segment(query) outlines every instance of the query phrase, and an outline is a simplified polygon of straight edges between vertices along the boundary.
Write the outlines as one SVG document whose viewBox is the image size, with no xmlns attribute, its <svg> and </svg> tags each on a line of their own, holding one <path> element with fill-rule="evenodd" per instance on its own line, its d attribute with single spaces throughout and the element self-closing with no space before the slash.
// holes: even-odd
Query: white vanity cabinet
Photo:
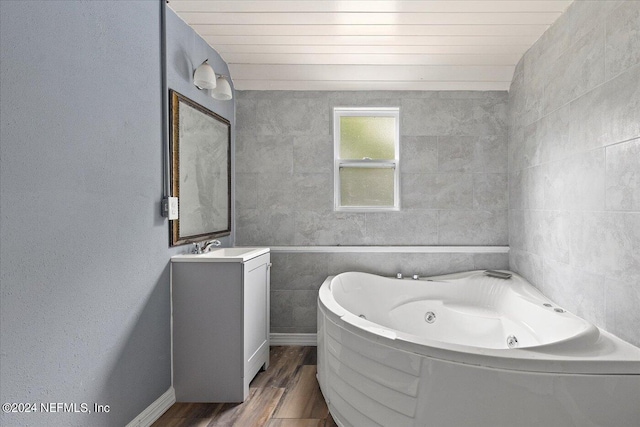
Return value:
<svg viewBox="0 0 640 427">
<path fill-rule="evenodd" d="M 267 369 L 269 361 L 269 303 L 270 281 L 270 254 L 268 248 L 225 248 L 207 254 L 174 256 L 171 260 L 173 383 L 177 402 L 243 402 L 248 396 L 250 382 L 261 368 Z"/>
</svg>

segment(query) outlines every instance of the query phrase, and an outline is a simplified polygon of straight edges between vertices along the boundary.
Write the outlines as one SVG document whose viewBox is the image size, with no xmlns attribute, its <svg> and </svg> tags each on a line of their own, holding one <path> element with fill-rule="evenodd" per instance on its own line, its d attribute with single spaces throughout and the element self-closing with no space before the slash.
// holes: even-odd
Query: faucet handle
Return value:
<svg viewBox="0 0 640 427">
<path fill-rule="evenodd" d="M 202 251 L 202 253 L 206 253 L 210 251 L 212 246 L 218 247 L 222 244 L 219 240 L 215 239 L 203 242 L 201 247 Z"/>
<path fill-rule="evenodd" d="M 396 274 L 396 278 L 398 279 L 402 279 L 403 278 L 403 274 L 399 272 Z"/>
<path fill-rule="evenodd" d="M 195 254 L 202 254 L 202 247 L 200 243 L 201 242 L 197 242 L 192 244 L 192 253 Z"/>
</svg>

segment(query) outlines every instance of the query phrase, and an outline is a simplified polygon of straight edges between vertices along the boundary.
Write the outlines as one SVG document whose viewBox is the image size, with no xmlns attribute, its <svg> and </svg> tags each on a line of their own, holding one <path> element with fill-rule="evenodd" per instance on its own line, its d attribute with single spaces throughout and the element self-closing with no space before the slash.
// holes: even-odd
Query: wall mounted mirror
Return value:
<svg viewBox="0 0 640 427">
<path fill-rule="evenodd" d="M 170 90 L 170 104 L 171 118 L 170 125 L 171 185 L 172 196 L 179 198 L 179 219 L 170 221 L 170 245 L 175 246 L 227 235 L 231 233 L 231 183 L 230 122 L 222 117 L 178 93 Z"/>
</svg>

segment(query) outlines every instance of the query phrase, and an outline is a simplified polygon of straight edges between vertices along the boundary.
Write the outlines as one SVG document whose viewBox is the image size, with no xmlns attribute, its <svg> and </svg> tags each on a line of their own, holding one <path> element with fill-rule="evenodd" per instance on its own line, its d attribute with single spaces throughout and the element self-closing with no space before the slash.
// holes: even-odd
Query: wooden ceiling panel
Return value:
<svg viewBox="0 0 640 427">
<path fill-rule="evenodd" d="M 570 0 L 333 0 L 170 0 L 169 6 L 227 60 L 235 87 L 242 90 L 507 90 L 516 64 L 523 54 L 568 7 Z"/>
<path fill-rule="evenodd" d="M 310 54 L 350 54 L 354 55 L 365 54 L 406 54 L 429 55 L 466 54 L 472 55 L 517 54 L 520 58 L 530 46 L 526 45 L 483 45 L 461 46 L 409 46 L 389 45 L 385 46 L 345 45 L 297 45 L 293 44 L 285 45 L 227 45 L 212 43 L 218 53 L 224 56 L 230 53 L 248 53 L 278 54 L 287 53 Z"/>
<path fill-rule="evenodd" d="M 266 24 L 277 25 L 515 25 L 545 25 L 545 23 L 552 22 L 560 16 L 560 12 L 512 13 L 371 13 L 357 13 L 353 12 L 345 13 L 215 13 L 183 12 L 179 15 L 190 25 L 198 24 L 221 25 L 262 25 Z"/>
<path fill-rule="evenodd" d="M 385 65 L 291 65 L 237 64 L 232 66 L 233 79 L 248 80 L 259 74 L 265 80 L 299 80 L 350 81 L 356 80 L 379 81 L 503 81 L 510 80 L 513 73 L 513 66 L 453 66 Z"/>
<path fill-rule="evenodd" d="M 377 53 L 373 54 L 315 53 L 224 53 L 223 56 L 226 61 L 235 65 L 240 64 L 254 64 L 258 65 L 285 64 L 332 65 L 383 65 L 387 64 L 406 65 L 512 65 L 520 58 L 522 54 L 441 54 L 381 54 Z"/>
<path fill-rule="evenodd" d="M 283 90 L 306 91 L 369 91 L 373 90 L 396 91 L 461 91 L 466 90 L 477 91 L 504 90 L 504 82 L 479 82 L 441 81 L 437 82 L 405 81 L 368 81 L 364 80 L 354 81 L 307 81 L 257 80 L 239 80 L 235 83 L 242 86 L 242 90 Z"/>
<path fill-rule="evenodd" d="M 279 1 L 257 0 L 170 0 L 171 6 L 176 12 L 223 13 L 289 13 L 293 12 L 310 13 L 355 13 L 359 12 L 376 13 L 387 13 L 391 12 L 408 13 L 496 13 L 515 12 L 542 13 L 555 12 L 562 13 L 572 0 L 496 0 L 490 1 L 456 0 L 436 0 L 426 1 L 404 0 L 347 0 L 337 1 L 283 0 Z"/>
<path fill-rule="evenodd" d="M 546 30 L 547 25 L 411 25 L 298 25 L 228 25 L 206 24 L 193 24 L 192 26 L 196 32 L 202 36 L 533 36 L 537 37 Z"/>
<path fill-rule="evenodd" d="M 347 46 L 351 45 L 382 46 L 388 45 L 401 46 L 456 46 L 495 45 L 501 46 L 520 45 L 531 45 L 537 40 L 537 36 L 205 36 L 204 39 L 211 45 L 219 44 L 226 45 L 300 45 L 311 46 L 318 45 Z"/>
</svg>

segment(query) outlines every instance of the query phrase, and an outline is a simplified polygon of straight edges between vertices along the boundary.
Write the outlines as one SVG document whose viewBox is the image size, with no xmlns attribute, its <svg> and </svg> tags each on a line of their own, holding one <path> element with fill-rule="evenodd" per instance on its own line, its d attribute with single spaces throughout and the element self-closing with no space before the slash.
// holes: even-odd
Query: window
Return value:
<svg viewBox="0 0 640 427">
<path fill-rule="evenodd" d="M 399 108 L 334 108 L 334 191 L 335 209 L 341 211 L 388 211 L 399 210 Z"/>
</svg>

